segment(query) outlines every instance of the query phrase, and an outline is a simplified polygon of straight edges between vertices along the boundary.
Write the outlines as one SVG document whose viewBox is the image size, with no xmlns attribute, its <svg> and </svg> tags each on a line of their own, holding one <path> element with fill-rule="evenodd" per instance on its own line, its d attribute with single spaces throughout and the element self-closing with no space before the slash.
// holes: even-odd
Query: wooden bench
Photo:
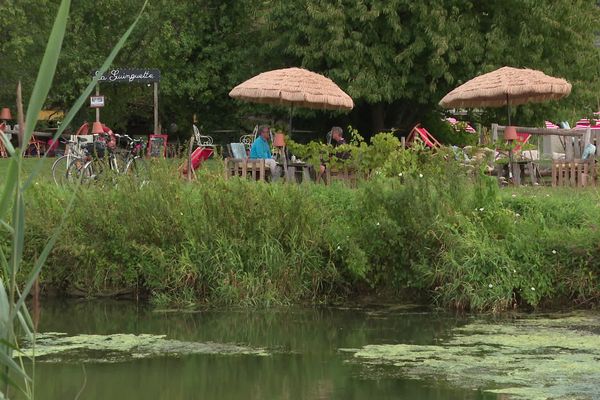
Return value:
<svg viewBox="0 0 600 400">
<path fill-rule="evenodd" d="M 247 159 L 225 158 L 224 162 L 225 168 L 225 180 L 236 176 L 245 178 L 249 177 L 254 180 L 266 181 L 266 172 L 271 170 L 265 167 L 265 159 Z"/>
<path fill-rule="evenodd" d="M 552 187 L 561 186 L 581 187 L 588 186 L 594 186 L 596 178 L 596 170 L 595 161 L 591 160 L 574 160 L 570 161 L 558 160 L 554 160 L 552 164 Z"/>
<path fill-rule="evenodd" d="M 325 179 L 325 184 L 330 185 L 332 181 L 337 180 L 342 181 L 348 183 L 352 187 L 357 187 L 357 174 L 356 170 L 351 169 L 347 168 L 340 169 L 334 168 L 326 168 Z"/>
</svg>

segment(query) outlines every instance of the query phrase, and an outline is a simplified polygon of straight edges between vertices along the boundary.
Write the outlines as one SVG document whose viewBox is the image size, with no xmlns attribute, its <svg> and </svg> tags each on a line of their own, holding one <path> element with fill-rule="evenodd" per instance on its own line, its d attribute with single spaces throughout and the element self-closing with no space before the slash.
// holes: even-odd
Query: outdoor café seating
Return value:
<svg viewBox="0 0 600 400">
<path fill-rule="evenodd" d="M 225 158 L 224 162 L 225 166 L 225 178 L 228 179 L 236 176 L 256 180 L 265 181 L 269 170 L 266 166 L 264 159 L 249 159 L 247 153 L 244 143 L 230 143 L 228 146 L 230 157 Z"/>
</svg>

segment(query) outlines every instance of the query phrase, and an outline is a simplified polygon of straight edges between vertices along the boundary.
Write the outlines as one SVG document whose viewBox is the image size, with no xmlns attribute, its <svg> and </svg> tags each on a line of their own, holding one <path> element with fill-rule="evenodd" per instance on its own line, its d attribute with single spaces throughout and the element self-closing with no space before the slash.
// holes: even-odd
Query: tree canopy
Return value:
<svg viewBox="0 0 600 400">
<path fill-rule="evenodd" d="M 237 128 L 243 125 L 245 116 L 266 112 L 275 115 L 285 115 L 285 110 L 242 103 L 229 98 L 227 94 L 232 87 L 256 74 L 269 69 L 299 66 L 327 75 L 355 100 L 356 108 L 349 114 L 311 112 L 301 115 L 303 123 L 321 130 L 331 123 L 352 125 L 367 133 L 396 127 L 407 128 L 431 114 L 440 112 L 437 102 L 451 89 L 473 77 L 505 65 L 539 69 L 550 75 L 564 77 L 574 85 L 572 95 L 567 99 L 540 105 L 518 107 L 517 112 L 520 123 L 538 123 L 545 119 L 571 118 L 597 110 L 599 82 L 597 35 L 592 28 L 599 19 L 599 9 L 594 0 L 435 0 L 417 2 L 410 0 L 219 0 L 183 1 L 153 0 L 115 66 L 157 68 L 161 70 L 160 97 L 161 120 L 164 128 L 174 121 L 186 132 L 195 113 L 206 128 Z M 63 109 L 68 108 L 140 7 L 143 0 L 82 0 L 73 4 L 63 51 L 48 106 Z M 14 88 L 19 79 L 23 81 L 26 96 L 34 79 L 58 0 L 5 0 L 0 6 L 3 23 L 1 31 L 0 105 L 14 104 Z M 152 91 L 142 85 L 128 87 L 103 85 L 102 92 L 108 97 L 103 120 L 122 129 L 150 129 L 152 115 Z M 504 110 L 488 110 L 480 117 L 485 122 L 504 119 Z M 79 119 L 91 118 L 91 110 L 84 110 Z"/>
</svg>

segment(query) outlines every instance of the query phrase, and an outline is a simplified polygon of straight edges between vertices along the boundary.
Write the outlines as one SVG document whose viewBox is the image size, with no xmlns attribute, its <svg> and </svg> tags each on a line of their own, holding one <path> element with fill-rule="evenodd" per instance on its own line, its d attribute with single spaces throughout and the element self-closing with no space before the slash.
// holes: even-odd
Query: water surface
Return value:
<svg viewBox="0 0 600 400">
<path fill-rule="evenodd" d="M 134 357 L 115 351 L 84 350 L 78 349 L 39 357 L 36 366 L 37 397 L 41 399 L 74 399 L 81 389 L 81 399 L 233 399 L 432 399 L 497 399 L 499 395 L 448 382 L 442 377 L 408 377 L 394 365 L 381 365 L 360 362 L 349 352 L 339 349 L 359 349 L 369 345 L 411 344 L 416 346 L 433 344 L 448 339 L 452 331 L 468 323 L 467 317 L 444 313 L 435 313 L 416 308 L 389 307 L 304 309 L 300 308 L 259 311 L 237 310 L 189 312 L 155 312 L 151 307 L 130 302 L 104 301 L 46 301 L 42 306 L 39 332 L 62 332 L 67 336 L 82 335 L 148 334 L 165 335 L 159 340 L 206 344 L 237 346 L 252 350 L 245 353 L 220 353 L 218 349 L 202 354 L 138 354 Z M 105 345 L 115 338 L 107 336 Z"/>
</svg>

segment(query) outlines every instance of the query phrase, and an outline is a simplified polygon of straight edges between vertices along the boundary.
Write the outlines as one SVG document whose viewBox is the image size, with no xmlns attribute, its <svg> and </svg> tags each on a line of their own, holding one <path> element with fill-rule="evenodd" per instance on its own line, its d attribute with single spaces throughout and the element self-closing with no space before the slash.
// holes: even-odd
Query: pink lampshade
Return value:
<svg viewBox="0 0 600 400">
<path fill-rule="evenodd" d="M 507 140 L 516 140 L 518 139 L 517 132 L 515 126 L 506 126 L 504 132 L 504 139 Z"/>
<path fill-rule="evenodd" d="M 285 135 L 282 133 L 276 133 L 273 141 L 273 145 L 276 147 L 284 147 L 285 145 Z"/>
<path fill-rule="evenodd" d="M 5 120 L 11 120 L 12 118 L 10 110 L 8 107 L 3 107 L 0 113 L 0 119 Z"/>
<path fill-rule="evenodd" d="M 102 128 L 102 123 L 98 121 L 97 121 L 93 123 L 92 132 L 94 134 L 100 134 L 104 133 L 103 126 Z"/>
</svg>

